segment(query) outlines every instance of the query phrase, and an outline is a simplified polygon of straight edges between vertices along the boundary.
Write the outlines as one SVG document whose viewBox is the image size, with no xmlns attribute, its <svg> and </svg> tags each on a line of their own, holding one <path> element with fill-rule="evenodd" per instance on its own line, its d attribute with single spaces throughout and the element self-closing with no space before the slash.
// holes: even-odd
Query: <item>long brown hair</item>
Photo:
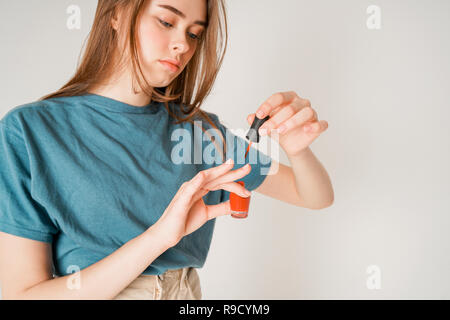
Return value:
<svg viewBox="0 0 450 320">
<path fill-rule="evenodd" d="M 102 83 L 112 76 L 117 67 L 111 63 L 118 46 L 118 34 L 111 24 L 117 9 L 123 9 L 127 13 L 125 23 L 128 28 L 126 40 L 132 64 L 133 81 L 137 81 L 141 89 L 154 101 L 163 102 L 168 112 L 178 123 L 187 122 L 193 123 L 192 118 L 199 114 L 214 128 L 219 129 L 206 113 L 200 108 L 206 98 L 210 93 L 226 53 L 228 36 L 225 0 L 207 0 L 207 27 L 199 41 L 195 53 L 181 74 L 162 92 L 150 86 L 144 76 L 139 62 L 136 37 L 137 31 L 137 25 L 141 12 L 149 0 L 99 0 L 92 28 L 89 34 L 86 49 L 78 66 L 74 76 L 60 89 L 39 99 L 44 100 L 59 97 L 67 97 L 87 94 L 95 86 Z M 186 117 L 180 118 L 170 110 L 168 102 L 184 105 L 181 111 Z M 226 151 L 226 143 L 221 133 L 224 148 L 222 156 L 222 160 Z M 123 61 L 123 51 L 120 61 Z"/>
</svg>

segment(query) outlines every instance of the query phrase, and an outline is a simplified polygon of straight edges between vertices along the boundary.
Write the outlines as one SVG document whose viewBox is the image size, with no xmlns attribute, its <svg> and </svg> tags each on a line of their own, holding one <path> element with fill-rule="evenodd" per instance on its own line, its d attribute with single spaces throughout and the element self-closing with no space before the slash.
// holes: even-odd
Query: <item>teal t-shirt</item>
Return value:
<svg viewBox="0 0 450 320">
<path fill-rule="evenodd" d="M 8 112 L 0 122 L 0 231 L 18 236 L 52 244 L 54 275 L 63 276 L 90 266 L 114 252 L 127 242 L 144 232 L 160 218 L 183 182 L 192 179 L 197 173 L 222 163 L 221 153 L 207 152 L 215 149 L 211 138 L 190 122 L 175 124 L 176 120 L 169 115 L 163 103 L 153 102 L 144 107 L 136 107 L 101 95 L 87 94 L 82 96 L 54 98 L 18 106 Z M 168 269 L 191 267 L 199 268 L 203 266 L 210 248 L 215 222 L 214 218 L 191 234 L 186 236 L 175 246 L 167 250 L 149 265 L 143 274 L 162 274 Z M 248 190 L 254 190 L 262 183 L 271 164 L 271 157 L 252 147 L 244 163 L 239 150 L 246 150 L 248 142 L 234 134 L 223 125 L 216 114 L 207 112 L 224 136 L 230 135 L 234 140 L 230 146 L 228 137 L 226 159 L 233 157 L 236 169 L 251 161 L 252 171 L 242 179 Z M 229 191 L 215 190 L 202 197 L 207 205 L 218 204 L 228 199 Z M 171 110 L 182 116 L 179 105 L 169 104 Z M 205 130 L 213 128 L 208 122 L 198 118 Z M 199 149 L 201 154 L 218 156 L 212 159 L 205 156 L 198 161 Z M 200 134 L 195 135 L 195 130 L 199 130 Z"/>
</svg>

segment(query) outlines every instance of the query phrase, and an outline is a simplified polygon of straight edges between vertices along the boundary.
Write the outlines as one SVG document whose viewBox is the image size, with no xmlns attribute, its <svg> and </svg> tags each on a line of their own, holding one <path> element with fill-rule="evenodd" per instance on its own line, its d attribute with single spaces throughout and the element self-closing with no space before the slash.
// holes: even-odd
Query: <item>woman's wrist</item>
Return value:
<svg viewBox="0 0 450 320">
<path fill-rule="evenodd" d="M 163 252 L 170 248 L 174 246 L 167 234 L 162 229 L 158 223 L 155 223 L 155 224 L 149 227 L 142 235 L 144 238 L 148 239 L 148 242 L 153 248 L 155 245 L 163 250 Z"/>
</svg>

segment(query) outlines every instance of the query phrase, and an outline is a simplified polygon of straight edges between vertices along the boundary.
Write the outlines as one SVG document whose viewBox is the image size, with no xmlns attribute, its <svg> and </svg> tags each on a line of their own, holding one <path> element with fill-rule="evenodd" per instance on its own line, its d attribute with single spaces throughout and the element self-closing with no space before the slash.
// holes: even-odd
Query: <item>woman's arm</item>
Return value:
<svg viewBox="0 0 450 320">
<path fill-rule="evenodd" d="M 316 210 L 325 208 L 331 206 L 334 200 L 334 193 L 330 178 L 326 170 L 308 147 L 306 150 L 297 156 L 288 156 L 290 162 L 292 167 L 286 166 L 272 159 L 272 164 L 268 174 L 264 181 L 255 191 L 284 202 L 298 206 Z"/>
<path fill-rule="evenodd" d="M 298 96 L 294 91 L 275 93 L 260 106 L 255 114 L 250 114 L 247 118 L 248 123 L 252 124 L 257 113 L 259 119 L 263 119 L 267 116 L 271 117 L 258 129 L 261 135 L 268 134 L 271 138 L 273 133 L 278 133 L 274 136 L 288 157 L 292 167 L 284 166 L 273 160 L 269 175 L 255 191 L 295 205 L 312 209 L 321 209 L 331 206 L 334 201 L 334 193 L 328 173 L 309 147 L 313 141 L 328 129 L 328 122 L 324 120 L 319 121 L 317 113 L 311 106 L 311 102 Z"/>
<path fill-rule="evenodd" d="M 87 300 L 96 299 L 113 299 L 134 280 L 160 255 L 170 247 L 165 241 L 157 226 L 152 226 L 140 235 L 126 243 L 110 255 L 96 263 L 76 273 L 53 279 L 51 269 L 51 244 L 27 239 L 0 232 L 0 259 L 1 263 L 0 278 L 3 299 L 37 299 L 48 300 L 65 299 L 69 300 L 80 299 Z M 79 288 L 73 286 L 73 277 L 79 277 Z"/>
<path fill-rule="evenodd" d="M 159 256 L 169 248 L 174 246 L 185 236 L 195 231 L 208 221 L 217 217 L 231 214 L 229 200 L 215 205 L 206 205 L 202 199 L 208 192 L 221 189 L 239 194 L 244 197 L 249 196 L 248 191 L 241 185 L 233 181 L 241 178 L 250 172 L 251 167 L 247 165 L 235 170 L 231 170 L 234 166 L 232 159 L 216 167 L 201 171 L 190 180 L 183 183 L 158 221 L 143 233 L 125 244 L 113 253 L 100 261 L 76 273 L 53 279 L 51 272 L 51 244 L 22 238 L 0 232 L 0 282 L 3 288 L 2 292 L 5 299 L 97 299 L 113 299 L 134 280 Z M 74 287 L 73 278 L 79 276 L 79 289 Z"/>
</svg>

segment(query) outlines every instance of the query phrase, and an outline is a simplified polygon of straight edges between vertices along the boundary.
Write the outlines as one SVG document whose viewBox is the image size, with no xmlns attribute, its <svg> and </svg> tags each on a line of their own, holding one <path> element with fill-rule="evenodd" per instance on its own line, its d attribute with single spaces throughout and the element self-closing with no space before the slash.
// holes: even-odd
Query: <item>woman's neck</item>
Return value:
<svg viewBox="0 0 450 320">
<path fill-rule="evenodd" d="M 141 90 L 137 93 L 135 93 L 132 84 L 132 80 L 131 73 L 127 71 L 123 73 L 108 83 L 103 85 L 99 85 L 95 86 L 89 90 L 89 93 L 95 94 L 103 96 L 126 103 L 133 106 L 138 107 L 142 107 L 146 106 L 150 103 L 150 99 L 146 93 Z"/>
</svg>

